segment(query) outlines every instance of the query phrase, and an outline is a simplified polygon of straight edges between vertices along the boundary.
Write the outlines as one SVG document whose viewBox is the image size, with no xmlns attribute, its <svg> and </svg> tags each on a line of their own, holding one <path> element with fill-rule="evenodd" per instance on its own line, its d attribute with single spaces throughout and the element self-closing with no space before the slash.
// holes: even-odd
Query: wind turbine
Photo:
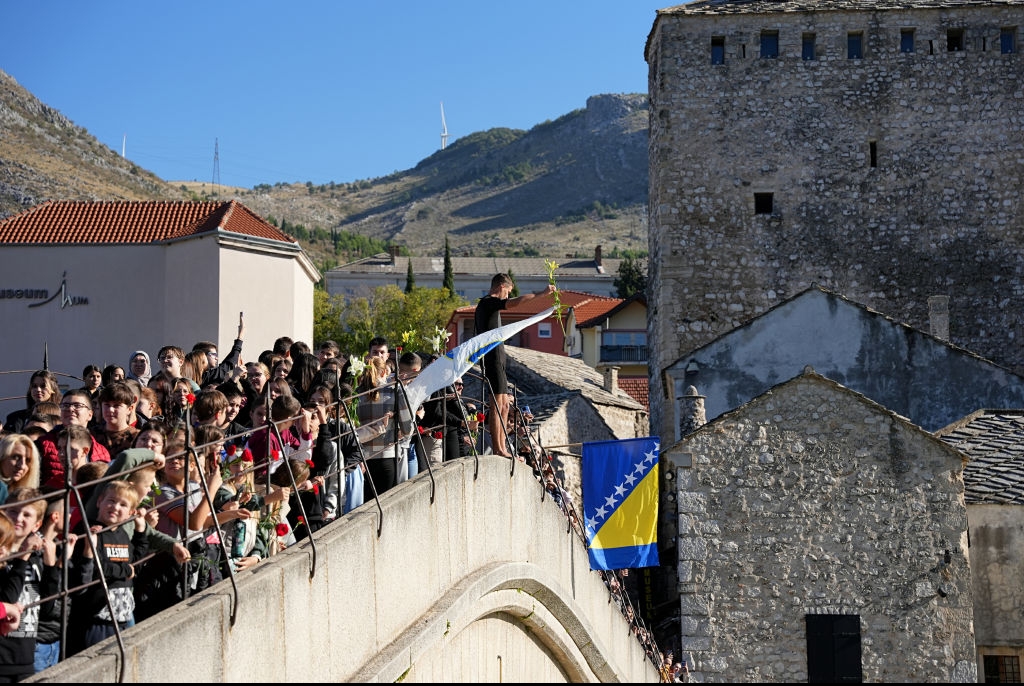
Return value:
<svg viewBox="0 0 1024 686">
<path fill-rule="evenodd" d="M 443 102 L 441 102 L 440 105 L 442 127 L 441 138 L 441 149 L 444 150 L 447 145 L 447 140 L 449 135 L 447 130 L 443 106 Z"/>
</svg>

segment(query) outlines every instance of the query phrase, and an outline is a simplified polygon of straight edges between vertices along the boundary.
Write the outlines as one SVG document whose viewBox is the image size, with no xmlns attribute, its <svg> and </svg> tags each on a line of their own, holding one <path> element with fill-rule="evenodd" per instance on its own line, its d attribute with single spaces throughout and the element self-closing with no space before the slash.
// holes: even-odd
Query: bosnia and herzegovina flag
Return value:
<svg viewBox="0 0 1024 686">
<path fill-rule="evenodd" d="M 656 436 L 629 439 L 584 443 L 582 449 L 582 491 L 586 536 L 591 570 L 606 570 L 655 566 L 659 564 L 657 546 L 659 440 Z"/>
</svg>

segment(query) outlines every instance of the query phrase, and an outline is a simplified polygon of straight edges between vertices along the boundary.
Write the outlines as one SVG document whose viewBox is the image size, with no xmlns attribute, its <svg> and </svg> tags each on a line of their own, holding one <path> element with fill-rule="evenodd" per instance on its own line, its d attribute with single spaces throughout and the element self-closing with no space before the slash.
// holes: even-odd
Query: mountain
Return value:
<svg viewBox="0 0 1024 686">
<path fill-rule="evenodd" d="M 524 130 L 498 128 L 463 136 L 410 169 L 379 178 L 327 184 L 280 183 L 245 189 L 193 182 L 165 181 L 121 157 L 57 111 L 40 102 L 11 77 L 0 70 L 0 218 L 49 199 L 81 200 L 236 199 L 296 236 L 317 263 L 326 268 L 354 257 L 333 240 L 332 233 L 348 232 L 406 247 L 414 255 L 442 255 L 446 233 L 454 254 L 479 256 L 520 254 L 557 257 L 592 254 L 596 245 L 603 245 L 606 256 L 616 249 L 647 250 L 646 208 L 648 173 L 647 144 L 647 99 L 645 95 L 597 95 L 589 98 L 584 108 Z"/>
</svg>

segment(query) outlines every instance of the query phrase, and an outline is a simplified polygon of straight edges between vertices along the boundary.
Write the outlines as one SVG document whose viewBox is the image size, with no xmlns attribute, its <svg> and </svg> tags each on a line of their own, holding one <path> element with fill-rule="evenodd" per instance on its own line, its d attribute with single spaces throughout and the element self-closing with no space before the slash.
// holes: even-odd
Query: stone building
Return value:
<svg viewBox="0 0 1024 686">
<path fill-rule="evenodd" d="M 673 436 L 664 369 L 679 358 L 815 283 L 926 331 L 928 296 L 949 296 L 950 342 L 1019 373 L 1024 370 L 1024 245 L 1024 58 L 1020 53 L 1024 0 L 909 0 L 704 0 L 658 11 L 646 44 L 650 98 L 649 313 L 652 433 Z"/>
<path fill-rule="evenodd" d="M 937 432 L 938 436 L 968 456 L 970 460 L 964 468 L 965 499 L 967 508 L 974 603 L 974 622 L 980 680 L 986 682 L 1019 682 L 1024 654 L 1024 515 L 1024 410 L 980 410 Z"/>
<path fill-rule="evenodd" d="M 677 511 L 681 642 L 682 656 L 690 660 L 691 679 L 712 682 L 764 681 L 965 682 L 977 680 L 962 453 L 884 407 L 810 370 L 717 418 L 662 452 L 663 467 L 677 483 L 669 505 Z"/>
<path fill-rule="evenodd" d="M 679 439 L 686 416 L 680 400 L 688 386 L 694 386 L 707 396 L 706 413 L 710 420 L 756 397 L 780 381 L 794 377 L 808 364 L 821 374 L 863 394 L 928 431 L 937 430 L 981 408 L 1024 407 L 1024 378 L 942 339 L 943 317 L 937 316 L 930 335 L 815 285 L 671 363 L 663 374 L 676 403 L 663 405 L 677 418 L 672 422 L 675 432 L 661 435 L 667 444 Z M 942 311 L 934 301 L 931 309 Z"/>
</svg>

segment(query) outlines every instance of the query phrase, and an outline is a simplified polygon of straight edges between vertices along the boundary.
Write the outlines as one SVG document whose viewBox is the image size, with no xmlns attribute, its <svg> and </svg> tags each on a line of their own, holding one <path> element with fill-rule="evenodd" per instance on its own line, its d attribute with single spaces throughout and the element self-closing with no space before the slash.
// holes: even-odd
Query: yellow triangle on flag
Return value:
<svg viewBox="0 0 1024 686">
<path fill-rule="evenodd" d="M 656 541 L 658 502 L 658 464 L 656 463 L 629 495 L 615 510 L 596 533 L 590 544 L 590 548 L 607 549 L 651 544 Z"/>
</svg>

